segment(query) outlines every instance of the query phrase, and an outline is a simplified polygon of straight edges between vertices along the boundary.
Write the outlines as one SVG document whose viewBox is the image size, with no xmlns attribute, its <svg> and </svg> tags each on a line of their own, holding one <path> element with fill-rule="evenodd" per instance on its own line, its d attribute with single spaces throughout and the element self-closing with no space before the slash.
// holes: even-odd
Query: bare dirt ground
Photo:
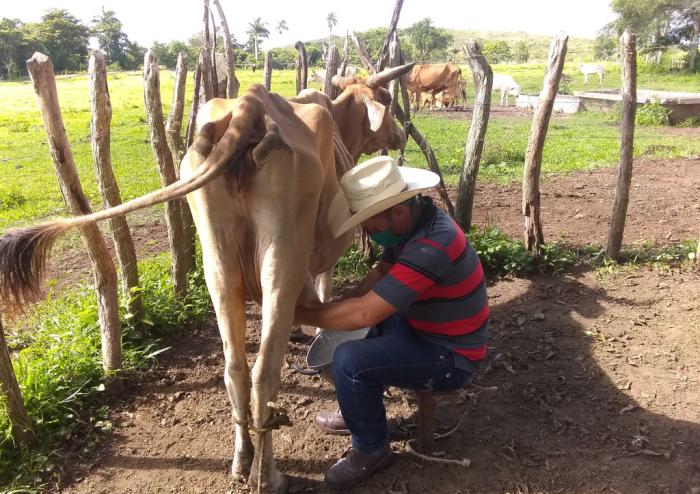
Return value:
<svg viewBox="0 0 700 494">
<path fill-rule="evenodd" d="M 660 493 L 699 494 L 700 482 L 700 272 L 642 268 L 603 275 L 585 268 L 565 274 L 488 280 L 494 329 L 488 360 L 464 394 L 444 396 L 438 415 L 441 429 L 451 428 L 466 409 L 467 420 L 456 434 L 436 445 L 446 457 L 472 460 L 471 468 L 421 462 L 408 454 L 402 441 L 392 443 L 398 457 L 393 465 L 351 493 L 405 493 Z M 128 380 L 123 394 L 109 405 L 114 428 L 94 451 L 74 451 L 66 462 L 63 485 L 53 487 L 56 492 L 75 493 L 248 492 L 246 485 L 232 483 L 229 473 L 232 445 L 230 410 L 222 380 L 223 358 L 214 321 L 183 331 L 163 357 L 160 368 Z M 669 161 L 637 161 L 625 237 L 627 246 L 645 240 L 662 246 L 697 237 L 700 212 L 700 158 Z M 289 493 L 324 493 L 323 474 L 348 446 L 348 438 L 321 435 L 312 425 L 315 412 L 335 406 L 332 389 L 317 378 L 299 375 L 285 364 L 280 404 L 289 411 L 293 425 L 274 432 L 275 454 L 280 469 L 290 477 Z M 548 240 L 563 234 L 571 245 L 605 242 L 616 173 L 612 168 L 548 179 L 542 186 L 543 223 Z M 520 186 L 479 185 L 475 220 L 479 225 L 489 221 L 515 237 L 521 235 Z M 165 235 L 161 224 L 136 233 L 139 249 L 156 249 Z M 257 307 L 250 305 L 248 347 L 251 364 L 258 344 L 260 317 Z M 388 415 L 409 417 L 412 407 L 396 389 L 387 400 Z M 287 363 L 302 362 L 306 347 L 290 342 Z M 77 258 L 71 268 L 78 273 L 86 260 Z M 51 262 L 65 272 L 65 262 Z"/>
</svg>

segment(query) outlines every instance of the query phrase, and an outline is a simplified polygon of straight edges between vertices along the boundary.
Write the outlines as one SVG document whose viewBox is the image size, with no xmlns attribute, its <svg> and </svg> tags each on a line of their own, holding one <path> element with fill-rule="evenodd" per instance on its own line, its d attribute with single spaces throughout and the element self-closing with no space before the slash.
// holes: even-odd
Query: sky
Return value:
<svg viewBox="0 0 700 494">
<path fill-rule="evenodd" d="M 581 0 L 509 0 L 487 1 L 459 0 L 404 0 L 398 27 L 404 28 L 425 17 L 430 17 L 436 26 L 445 28 L 488 31 L 522 31 L 534 34 L 552 35 L 562 30 L 574 37 L 595 37 L 596 32 L 615 17 L 609 7 L 610 0 L 587 0 L 583 9 Z M 299 2 L 288 0 L 262 0 L 246 1 L 220 0 L 231 31 L 240 42 L 245 39 L 247 24 L 257 16 L 267 23 L 272 36 L 264 42 L 263 49 L 293 44 L 297 40 L 317 39 L 328 34 L 326 16 L 332 10 L 339 21 L 333 34 L 344 34 L 346 30 L 363 31 L 373 27 L 388 26 L 395 4 L 395 0 L 356 0 L 334 1 L 306 0 Z M 36 22 L 48 8 L 63 8 L 87 24 L 99 13 L 102 6 L 107 10 L 113 10 L 123 25 L 123 30 L 131 39 L 148 48 L 153 41 L 185 40 L 194 33 L 201 31 L 203 10 L 200 0 L 0 0 L 0 17 L 17 18 L 25 22 Z M 290 29 L 280 35 L 275 30 L 278 21 L 285 19 Z"/>
</svg>

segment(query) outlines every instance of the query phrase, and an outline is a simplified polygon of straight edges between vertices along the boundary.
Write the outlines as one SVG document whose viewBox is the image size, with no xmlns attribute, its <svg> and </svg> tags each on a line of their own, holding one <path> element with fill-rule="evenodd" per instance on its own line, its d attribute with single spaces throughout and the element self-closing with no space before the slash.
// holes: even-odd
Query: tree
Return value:
<svg viewBox="0 0 700 494">
<path fill-rule="evenodd" d="M 605 28 L 610 32 L 614 33 L 616 37 L 621 35 L 624 30 L 628 29 L 637 35 L 637 44 L 641 52 L 655 48 L 678 44 L 689 50 L 688 67 L 692 69 L 695 63 L 700 35 L 700 0 L 612 0 L 611 7 L 619 16 Z"/>
<path fill-rule="evenodd" d="M 127 50 L 129 46 L 129 41 L 128 37 L 122 30 L 122 23 L 116 16 L 114 11 L 110 10 L 106 10 L 102 6 L 101 13 L 92 20 L 92 34 L 96 36 L 100 49 L 105 52 L 108 62 L 113 64 L 116 63 L 122 68 L 126 68 L 125 65 Z"/>
<path fill-rule="evenodd" d="M 326 19 L 329 31 L 328 42 L 329 46 L 331 42 L 331 36 L 333 28 L 333 27 L 337 25 L 338 21 L 336 14 L 333 12 L 329 12 Z"/>
<path fill-rule="evenodd" d="M 86 65 L 88 50 L 88 42 L 90 30 L 64 9 L 49 9 L 42 17 L 41 22 L 25 24 L 23 29 L 28 40 L 51 57 L 55 71 L 66 70 L 79 70 Z"/>
<path fill-rule="evenodd" d="M 444 52 L 453 41 L 453 36 L 443 29 L 433 26 L 431 18 L 426 18 L 415 23 L 405 30 L 411 48 L 409 51 L 412 55 L 412 59 L 416 61 L 425 61 L 432 55 L 440 55 L 444 56 Z"/>
<path fill-rule="evenodd" d="M 603 29 L 596 36 L 593 47 L 594 51 L 594 56 L 596 60 L 609 60 L 614 58 L 618 52 L 618 47 L 619 43 L 617 37 L 613 35 L 607 30 Z"/>
<path fill-rule="evenodd" d="M 277 33 L 281 35 L 283 32 L 289 30 L 286 20 L 281 20 L 277 22 L 276 29 Z"/>
<path fill-rule="evenodd" d="M 252 44 L 254 51 L 256 65 L 258 61 L 258 51 L 263 39 L 267 39 L 269 37 L 270 33 L 266 26 L 267 23 L 262 22 L 261 18 L 258 17 L 248 24 L 249 28 L 246 32 L 249 38 L 249 44 Z"/>
<path fill-rule="evenodd" d="M 24 71 L 24 61 L 31 55 L 31 48 L 22 30 L 22 24 L 20 20 L 3 18 L 0 22 L 0 78 L 10 78 L 15 77 Z"/>
<path fill-rule="evenodd" d="M 518 63 L 527 63 L 530 57 L 529 48 L 526 42 L 521 40 L 516 43 L 514 48 L 513 59 Z"/>
<path fill-rule="evenodd" d="M 512 56 L 507 42 L 502 40 L 492 42 L 484 42 L 483 53 L 487 60 L 492 64 L 496 64 L 512 60 Z"/>
</svg>

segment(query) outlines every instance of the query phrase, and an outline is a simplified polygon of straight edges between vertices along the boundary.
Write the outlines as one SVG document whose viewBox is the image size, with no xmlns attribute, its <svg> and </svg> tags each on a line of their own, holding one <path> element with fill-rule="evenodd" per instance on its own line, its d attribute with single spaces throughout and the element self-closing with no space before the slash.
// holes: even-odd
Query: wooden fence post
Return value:
<svg viewBox="0 0 700 494">
<path fill-rule="evenodd" d="M 96 177 L 105 208 L 111 208 L 122 203 L 119 187 L 114 176 L 111 159 L 111 133 L 110 129 L 112 110 L 108 89 L 105 58 L 101 52 L 95 51 L 90 58 L 88 68 L 92 106 L 91 134 L 93 159 Z M 125 216 L 118 216 L 109 220 L 110 229 L 120 270 L 120 276 L 123 296 L 127 302 L 128 311 L 137 323 L 143 320 L 144 312 L 141 294 L 136 290 L 139 286 L 139 280 L 136 251 L 127 221 Z"/>
<path fill-rule="evenodd" d="M 271 88 L 272 66 L 272 55 L 270 51 L 267 51 L 265 55 L 264 66 L 264 85 L 269 92 Z"/>
<path fill-rule="evenodd" d="M 306 49 L 304 43 L 300 41 L 296 41 L 295 47 L 299 53 L 297 60 L 296 87 L 296 94 L 307 88 L 308 78 L 308 61 Z"/>
<path fill-rule="evenodd" d="M 328 50 L 325 62 L 326 64 L 326 71 L 323 92 L 329 96 L 332 101 L 336 97 L 338 92 L 336 87 L 332 83 L 333 76 L 336 75 L 340 61 L 339 53 L 336 46 L 332 45 Z"/>
<path fill-rule="evenodd" d="M 460 177 L 457 204 L 456 219 L 465 232 L 469 232 L 472 220 L 473 204 L 479 165 L 483 149 L 490 111 L 491 101 L 491 92 L 493 81 L 492 69 L 483 55 L 477 41 L 470 39 L 463 46 L 467 60 L 474 76 L 476 95 L 471 124 L 468 134 Z"/>
<path fill-rule="evenodd" d="M 381 49 L 376 64 L 376 73 L 380 72 L 385 68 L 389 58 L 389 45 L 397 26 L 403 3 L 403 0 L 396 0 L 395 6 L 390 23 L 388 32 Z"/>
<path fill-rule="evenodd" d="M 179 164 L 185 152 L 181 132 L 184 107 L 187 66 L 187 53 L 183 51 L 179 53 L 176 71 L 176 77 L 172 107 L 165 127 L 167 139 L 175 169 L 176 176 L 179 176 Z M 195 264 L 195 238 L 194 223 L 189 206 L 185 198 L 179 199 L 184 233 L 184 256 L 183 260 L 184 268 L 188 273 L 194 270 Z"/>
<path fill-rule="evenodd" d="M 209 48 L 204 46 L 200 54 L 199 64 L 201 68 L 202 90 L 199 95 L 204 99 L 200 100 L 200 104 L 211 100 L 214 96 L 213 82 L 211 76 L 211 60 Z"/>
<path fill-rule="evenodd" d="M 212 0 L 213 3 L 218 13 L 223 33 L 223 38 L 225 53 L 225 57 L 228 69 L 227 74 L 226 97 L 229 98 L 236 98 L 238 95 L 240 84 L 235 74 L 235 54 L 227 21 L 221 6 L 219 0 Z"/>
<path fill-rule="evenodd" d="M 91 214 L 91 209 L 80 184 L 71 148 L 66 135 L 59 104 L 52 62 L 46 55 L 36 52 L 26 63 L 37 95 L 48 143 L 56 173 L 65 203 L 73 215 Z M 98 301 L 98 314 L 102 339 L 103 368 L 107 371 L 113 371 L 121 368 L 121 334 L 118 314 L 117 277 L 115 268 L 108 251 L 106 242 L 95 223 L 80 228 L 84 242 L 92 264 Z"/>
<path fill-rule="evenodd" d="M 154 156 L 158 166 L 163 186 L 167 186 L 176 181 L 176 174 L 172 156 L 167 146 L 163 118 L 160 90 L 158 62 L 152 51 L 148 50 L 145 55 L 144 62 L 144 99 L 149 121 L 150 135 Z M 181 296 L 186 294 L 187 257 L 184 246 L 185 243 L 181 209 L 179 200 L 166 201 L 166 221 L 172 259 L 172 275 L 175 293 Z"/>
<path fill-rule="evenodd" d="M 13 438 L 17 443 L 24 444 L 28 443 L 32 439 L 31 421 L 27 413 L 13 368 L 10 354 L 8 349 L 3 330 L 1 316 L 0 317 L 0 394 L 6 396 L 6 403 L 7 413 L 11 427 L 11 433 Z"/>
<path fill-rule="evenodd" d="M 564 64 L 567 50 L 568 35 L 562 33 L 554 37 L 550 48 L 548 66 L 544 79 L 543 86 L 533 118 L 525 160 L 523 179 L 522 213 L 525 217 L 525 226 L 524 239 L 527 250 L 536 257 L 541 256 L 541 247 L 544 242 L 544 238 L 540 218 L 540 196 L 539 181 L 541 169 L 542 156 L 546 135 Z"/>
<path fill-rule="evenodd" d="M 353 31 L 351 36 L 354 43 L 356 47 L 357 52 L 361 62 L 364 67 L 369 73 L 371 75 L 376 73 L 374 65 L 372 64 L 368 53 L 361 38 Z"/>
<path fill-rule="evenodd" d="M 620 38 L 620 55 L 622 86 L 622 114 L 620 144 L 620 164 L 607 245 L 606 254 L 613 259 L 618 259 L 622 243 L 633 167 L 633 148 L 636 108 L 637 101 L 636 82 L 637 69 L 636 62 L 636 36 L 626 30 Z"/>
<path fill-rule="evenodd" d="M 202 69 L 201 64 L 198 64 L 194 74 L 194 86 L 191 109 L 189 116 L 187 129 L 186 131 L 185 152 L 193 142 L 196 128 L 196 118 L 200 102 L 201 84 L 201 79 Z"/>
</svg>

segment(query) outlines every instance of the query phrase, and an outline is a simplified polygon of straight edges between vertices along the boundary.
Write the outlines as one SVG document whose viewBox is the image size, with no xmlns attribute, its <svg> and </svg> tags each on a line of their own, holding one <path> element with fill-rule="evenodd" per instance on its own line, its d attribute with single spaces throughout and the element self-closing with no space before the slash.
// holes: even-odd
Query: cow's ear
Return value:
<svg viewBox="0 0 700 494">
<path fill-rule="evenodd" d="M 381 126 L 386 108 L 385 106 L 380 103 L 371 99 L 366 99 L 365 104 L 367 109 L 367 113 L 370 124 L 370 129 L 374 132 L 378 131 Z"/>
</svg>

